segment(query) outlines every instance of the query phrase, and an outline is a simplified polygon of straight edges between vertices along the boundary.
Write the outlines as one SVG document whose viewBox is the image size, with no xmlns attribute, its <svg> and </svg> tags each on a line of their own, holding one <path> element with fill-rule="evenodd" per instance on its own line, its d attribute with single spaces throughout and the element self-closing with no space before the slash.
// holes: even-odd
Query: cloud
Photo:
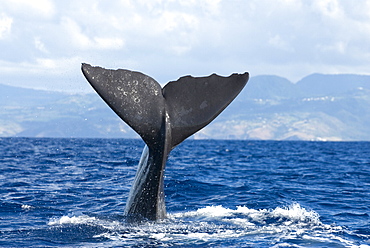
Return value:
<svg viewBox="0 0 370 248">
<path fill-rule="evenodd" d="M 111 49 L 116 50 L 122 48 L 124 44 L 124 40 L 121 38 L 108 37 L 100 36 L 94 36 L 97 35 L 102 35 L 98 33 L 96 34 L 82 31 L 82 29 L 77 22 L 70 18 L 62 18 L 62 29 L 64 29 L 65 34 L 68 38 L 68 43 L 79 49 L 83 51 L 86 50 L 96 50 L 94 49 L 103 50 L 109 50 Z"/>
<path fill-rule="evenodd" d="M 20 17 L 29 19 L 33 19 L 33 20 L 42 18 L 43 19 L 47 19 L 52 17 L 55 13 L 55 9 L 53 1 L 49 0 L 31 0 L 33 1 L 25 0 L 4 0 L 6 1 L 2 1 L 1 6 L 2 5 L 4 9 L 6 9 L 13 14 Z"/>
<path fill-rule="evenodd" d="M 44 43 L 42 42 L 40 37 L 34 37 L 34 44 L 36 49 L 44 53 L 48 53 L 48 50 L 46 48 Z"/>
<path fill-rule="evenodd" d="M 13 20 L 13 19 L 7 16 L 6 14 L 2 13 L 0 15 L 0 40 L 5 38 L 10 33 Z"/>
<path fill-rule="evenodd" d="M 369 73 L 370 59 L 370 1 L 322 0 L 253 0 L 249 1 L 239 0 L 207 0 L 201 1 L 185 0 L 114 0 L 46 1 L 5 0 L 0 2 L 0 50 L 0 75 L 6 76 L 13 84 L 31 86 L 52 84 L 41 79 L 59 77 L 54 81 L 84 82 L 80 72 L 80 62 L 86 62 L 112 68 L 126 68 L 143 71 L 163 83 L 177 78 L 185 74 L 206 75 L 214 72 L 225 75 L 235 72 L 250 71 L 252 75 L 265 74 L 276 74 L 295 81 L 308 74 L 316 72 L 329 73 Z M 27 76 L 34 79 L 23 81 Z"/>
</svg>

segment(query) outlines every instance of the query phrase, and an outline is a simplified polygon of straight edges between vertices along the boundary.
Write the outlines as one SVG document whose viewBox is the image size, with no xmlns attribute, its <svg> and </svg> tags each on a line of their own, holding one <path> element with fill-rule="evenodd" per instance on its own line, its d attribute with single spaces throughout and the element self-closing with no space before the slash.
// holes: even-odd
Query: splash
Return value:
<svg viewBox="0 0 370 248">
<path fill-rule="evenodd" d="M 347 230 L 339 226 L 324 224 L 320 221 L 320 215 L 312 210 L 308 210 L 298 204 L 294 203 L 289 206 L 272 209 L 253 209 L 243 206 L 239 206 L 234 209 L 226 208 L 222 206 L 209 206 L 192 211 L 170 214 L 167 220 L 159 222 L 150 222 L 139 225 L 131 225 L 122 221 L 89 216 L 85 215 L 77 216 L 64 216 L 49 221 L 48 225 L 62 228 L 74 225 L 96 227 L 91 234 L 91 239 L 105 239 L 110 241 L 112 245 L 152 245 L 179 246 L 215 244 L 219 243 L 221 247 L 233 246 L 235 242 L 243 241 L 246 246 L 250 245 L 254 246 L 259 243 L 277 247 L 289 247 L 293 244 L 297 247 L 311 247 L 337 245 L 345 247 L 356 247 L 355 243 L 340 237 L 339 234 Z"/>
<path fill-rule="evenodd" d="M 313 210 L 309 211 L 302 207 L 297 203 L 293 203 L 292 205 L 285 207 L 278 207 L 272 210 L 264 209 L 258 209 L 260 210 L 253 209 L 243 206 L 238 206 L 235 210 L 227 208 L 220 206 L 209 206 L 197 210 L 184 213 L 178 213 L 170 215 L 170 217 L 175 219 L 179 218 L 190 217 L 210 219 L 215 218 L 225 218 L 229 220 L 237 220 L 236 222 L 240 221 L 241 219 L 248 220 L 258 223 L 265 224 L 274 220 L 274 222 L 283 222 L 286 226 L 295 223 L 302 223 L 316 225 L 322 225 L 319 219 L 320 218 L 319 214 L 314 211 Z"/>
<path fill-rule="evenodd" d="M 62 218 L 57 218 L 51 219 L 48 223 L 48 225 L 52 226 L 55 225 L 76 224 L 92 224 L 97 222 L 97 219 L 94 217 L 90 217 L 86 215 L 81 215 L 83 216 L 71 216 L 73 217 L 65 216 L 60 217 Z"/>
</svg>

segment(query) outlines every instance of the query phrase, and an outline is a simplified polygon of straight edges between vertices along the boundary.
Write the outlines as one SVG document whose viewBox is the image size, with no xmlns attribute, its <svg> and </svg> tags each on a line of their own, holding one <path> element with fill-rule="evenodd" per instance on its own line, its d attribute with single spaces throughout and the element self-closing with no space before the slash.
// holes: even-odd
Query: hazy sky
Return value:
<svg viewBox="0 0 370 248">
<path fill-rule="evenodd" d="M 221 0 L 92 0 L 0 0 L 0 83 L 18 86 L 74 91 L 89 91 L 90 89 L 80 71 L 80 64 L 84 62 L 108 68 L 123 68 L 141 71 L 151 76 L 162 84 L 188 74 L 199 76 L 214 73 L 228 75 L 234 72 L 250 71 L 251 75 L 272 74 L 285 77 L 294 82 L 311 73 L 347 73 L 370 74 L 370 1 L 364 0 Z"/>
</svg>

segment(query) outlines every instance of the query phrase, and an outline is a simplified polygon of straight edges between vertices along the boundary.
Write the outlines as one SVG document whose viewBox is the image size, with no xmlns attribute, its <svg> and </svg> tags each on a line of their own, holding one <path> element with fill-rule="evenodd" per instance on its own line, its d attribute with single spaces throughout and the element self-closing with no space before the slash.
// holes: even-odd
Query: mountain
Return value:
<svg viewBox="0 0 370 248">
<path fill-rule="evenodd" d="M 195 138 L 243 139 L 296 140 L 331 140 L 338 141 L 343 140 L 347 141 L 356 140 L 370 140 L 370 76 L 354 75 L 334 75 L 312 74 L 294 84 L 283 78 L 275 76 L 262 76 L 252 77 L 243 91 L 231 105 L 226 109 L 224 113 L 206 128 L 195 134 Z"/>
<path fill-rule="evenodd" d="M 304 94 L 312 97 L 317 96 L 322 96 L 343 94 L 354 90 L 362 88 L 369 89 L 370 85 L 369 76 L 345 74 L 333 75 L 315 74 L 311 74 L 297 82 L 297 86 L 300 92 L 304 92 Z"/>
<path fill-rule="evenodd" d="M 36 90 L 0 85 L 0 136 L 5 137 L 11 136 L 32 137 L 105 137 L 113 138 L 118 137 L 136 138 L 138 136 L 134 132 L 117 117 L 96 94 L 75 95 L 65 93 Z"/>
<path fill-rule="evenodd" d="M 192 136 L 196 139 L 248 139 L 291 140 L 370 140 L 370 76 L 344 74 L 336 75 L 312 74 L 294 84 L 285 78 L 271 75 L 267 75 L 252 77 L 245 88 L 223 113 L 208 126 Z M 117 117 L 113 111 L 103 102 L 97 94 L 71 94 L 28 89 L 9 86 L 0 84 L 0 136 L 5 137 L 17 136 L 28 137 L 85 137 L 118 138 L 138 138 L 137 134 Z"/>
</svg>

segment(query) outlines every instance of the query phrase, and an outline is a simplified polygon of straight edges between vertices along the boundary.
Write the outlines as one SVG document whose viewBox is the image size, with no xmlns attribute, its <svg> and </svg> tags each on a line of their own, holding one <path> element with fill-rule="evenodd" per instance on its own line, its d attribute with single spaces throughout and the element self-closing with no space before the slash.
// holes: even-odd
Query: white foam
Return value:
<svg viewBox="0 0 370 248">
<path fill-rule="evenodd" d="M 334 242 L 332 241 L 337 241 L 342 244 L 346 247 L 355 248 L 369 248 L 370 246 L 365 244 L 358 245 L 357 242 L 350 241 L 336 235 L 332 234 L 328 234 L 324 236 L 326 237 L 315 235 L 303 235 L 302 238 L 304 238 L 306 240 L 310 240 L 323 243 L 327 243 L 329 244 Z"/>
<path fill-rule="evenodd" d="M 155 234 L 151 234 L 150 237 L 151 238 L 152 238 L 163 241 L 168 241 L 172 239 L 171 237 L 167 237 L 169 236 L 165 233 L 153 233 Z"/>
<path fill-rule="evenodd" d="M 272 216 L 277 218 L 282 217 L 286 218 L 290 221 L 295 221 L 308 222 L 318 224 L 322 224 L 319 220 L 319 214 L 314 211 L 308 211 L 297 203 L 295 203 L 290 206 L 285 208 L 282 208 L 278 207 L 274 210 L 271 213 Z"/>
<path fill-rule="evenodd" d="M 244 206 L 238 206 L 235 210 L 227 208 L 220 206 L 208 206 L 204 208 L 199 209 L 195 211 L 191 211 L 183 213 L 176 213 L 169 216 L 174 218 L 193 217 L 220 218 L 231 217 L 235 217 L 241 215 L 245 218 L 235 218 L 231 219 L 236 223 L 239 222 L 244 224 L 246 222 L 245 216 L 255 222 L 264 223 L 268 218 L 286 219 L 286 226 L 294 222 L 302 222 L 314 224 L 321 224 L 319 219 L 320 215 L 313 210 L 309 211 L 302 207 L 297 203 L 295 203 L 290 206 L 286 207 L 278 207 L 273 210 L 261 209 L 258 210 L 254 209 L 250 209 Z"/>
<path fill-rule="evenodd" d="M 21 206 L 21 208 L 25 210 L 29 210 L 33 208 L 32 206 L 24 204 L 24 205 Z"/>
<path fill-rule="evenodd" d="M 344 230 L 341 226 L 326 225 L 321 222 L 319 214 L 312 210 L 308 210 L 296 203 L 286 207 L 277 207 L 274 209 L 250 209 L 244 206 L 240 206 L 235 209 L 226 208 L 221 206 L 208 206 L 194 211 L 190 211 L 181 213 L 169 214 L 169 219 L 161 222 L 149 222 L 144 224 L 134 225 L 128 225 L 119 221 L 105 220 L 85 215 L 77 216 L 64 216 L 49 221 L 49 225 L 87 224 L 105 228 L 101 234 L 94 234 L 94 238 L 104 237 L 112 241 L 116 241 L 124 243 L 131 242 L 134 244 L 139 241 L 147 239 L 180 244 L 189 244 L 189 242 L 203 242 L 240 238 L 252 243 L 257 242 L 269 242 L 276 247 L 293 247 L 286 240 L 305 240 L 320 244 L 340 243 L 347 247 L 370 247 L 366 246 L 356 246 L 355 243 L 342 237 L 341 234 Z"/>
<path fill-rule="evenodd" d="M 81 215 L 83 216 L 71 216 L 73 217 L 65 216 L 60 217 L 62 218 L 56 219 L 51 219 L 48 224 L 49 225 L 54 225 L 73 224 L 85 224 L 92 223 L 97 220 L 96 219 L 95 217 L 90 217 L 86 215 Z"/>
<path fill-rule="evenodd" d="M 331 237 L 324 241 L 336 240 L 342 243 L 346 243 L 337 236 L 338 232 L 343 231 L 342 227 L 338 226 L 322 224 L 318 213 L 312 210 L 308 210 L 296 203 L 286 207 L 277 207 L 274 209 L 253 209 L 243 206 L 239 206 L 235 209 L 231 209 L 220 206 L 210 206 L 193 211 L 169 215 L 174 221 L 188 219 L 186 218 L 194 219 L 190 224 L 197 222 L 198 229 L 190 229 L 193 231 L 181 236 L 185 239 L 197 239 L 201 240 L 216 239 L 234 238 L 251 236 L 252 240 L 261 240 L 272 239 L 279 243 L 291 239 L 301 239 L 303 234 L 312 239 L 318 238 L 315 240 L 322 243 L 326 237 Z M 201 231 L 206 230 L 206 232 Z"/>
<path fill-rule="evenodd" d="M 225 208 L 224 208 L 221 206 L 207 206 L 207 207 L 200 209 L 199 208 L 196 212 L 197 215 L 203 215 L 211 217 L 223 217 L 232 215 L 233 211 L 229 209 Z"/>
</svg>

